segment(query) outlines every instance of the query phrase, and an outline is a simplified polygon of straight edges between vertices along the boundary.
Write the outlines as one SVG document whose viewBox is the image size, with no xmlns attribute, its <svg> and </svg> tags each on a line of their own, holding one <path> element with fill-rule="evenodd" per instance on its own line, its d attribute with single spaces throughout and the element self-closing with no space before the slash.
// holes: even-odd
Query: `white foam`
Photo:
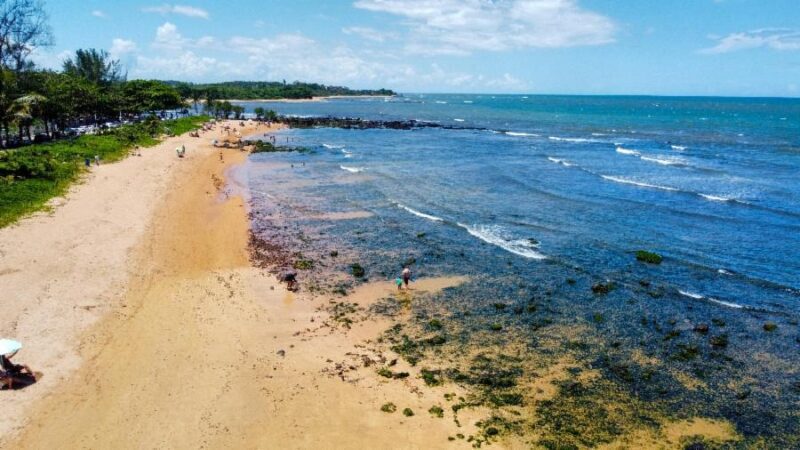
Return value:
<svg viewBox="0 0 800 450">
<path fill-rule="evenodd" d="M 345 147 L 342 145 L 336 145 L 323 143 L 322 146 L 328 149 L 342 149 Z"/>
<path fill-rule="evenodd" d="M 677 291 L 682 295 L 695 299 L 701 299 L 706 298 L 702 295 L 698 294 L 692 292 L 680 290 Z"/>
<path fill-rule="evenodd" d="M 687 147 L 685 146 L 675 145 L 671 145 L 671 148 L 674 150 L 678 151 L 682 151 L 686 150 Z"/>
<path fill-rule="evenodd" d="M 639 151 L 624 148 L 619 146 L 616 148 L 616 152 L 621 154 L 637 156 L 641 155 Z"/>
<path fill-rule="evenodd" d="M 706 194 L 698 194 L 699 196 L 711 201 L 726 202 L 734 200 L 735 199 Z"/>
<path fill-rule="evenodd" d="M 342 165 L 340 165 L 340 168 L 343 170 L 353 173 L 357 173 L 361 172 L 365 170 L 364 168 L 350 167 Z"/>
<path fill-rule="evenodd" d="M 605 136 L 608 134 L 602 133 L 598 133 L 594 132 L 590 134 L 593 136 Z"/>
<path fill-rule="evenodd" d="M 602 142 L 597 140 L 592 139 L 580 138 L 566 138 L 554 136 L 549 136 L 548 139 L 555 141 L 559 141 L 577 143 L 593 143 Z"/>
<path fill-rule="evenodd" d="M 744 307 L 745 306 L 734 303 L 721 300 L 709 297 L 707 300 L 711 302 L 719 304 L 728 307 L 738 309 L 743 309 Z"/>
<path fill-rule="evenodd" d="M 456 118 L 452 120 L 454 120 L 454 121 L 458 122 L 462 122 L 466 121 L 464 119 Z"/>
<path fill-rule="evenodd" d="M 655 157 L 641 156 L 640 159 L 646 161 L 652 162 L 663 165 L 685 165 L 685 161 L 680 160 L 672 158 L 661 158 Z"/>
<path fill-rule="evenodd" d="M 402 209 L 403 209 L 412 214 L 422 218 L 437 222 L 444 222 L 444 219 L 439 217 L 423 213 L 414 209 L 408 207 L 402 204 L 398 203 L 397 206 Z"/>
<path fill-rule="evenodd" d="M 723 269 L 718 269 L 717 272 L 724 275 L 733 275 L 733 273 L 727 270 Z"/>
<path fill-rule="evenodd" d="M 471 104 L 474 102 L 470 100 L 464 100 L 463 103 L 467 104 Z"/>
<path fill-rule="evenodd" d="M 541 135 L 533 133 L 520 132 L 506 131 L 505 134 L 509 136 L 522 137 L 538 137 Z"/>
<path fill-rule="evenodd" d="M 446 104 L 449 102 L 443 101 L 438 101 L 438 100 L 434 102 L 437 104 Z"/>
<path fill-rule="evenodd" d="M 613 176 L 601 175 L 602 178 L 612 181 L 624 184 L 629 184 L 638 186 L 642 187 L 651 188 L 669 191 L 677 191 L 678 189 L 666 186 L 663 186 L 646 183 Z"/>
<path fill-rule="evenodd" d="M 522 239 L 508 239 L 504 237 L 505 231 L 502 227 L 495 225 L 478 225 L 470 226 L 458 223 L 458 226 L 462 227 L 471 235 L 485 242 L 499 247 L 511 253 L 527 258 L 540 260 L 548 258 L 534 249 L 539 245 L 533 244 L 528 240 Z"/>
<path fill-rule="evenodd" d="M 570 167 L 574 165 L 574 164 L 568 162 L 562 159 L 552 157 L 548 157 L 547 159 L 552 162 L 563 165 L 567 167 Z"/>
</svg>

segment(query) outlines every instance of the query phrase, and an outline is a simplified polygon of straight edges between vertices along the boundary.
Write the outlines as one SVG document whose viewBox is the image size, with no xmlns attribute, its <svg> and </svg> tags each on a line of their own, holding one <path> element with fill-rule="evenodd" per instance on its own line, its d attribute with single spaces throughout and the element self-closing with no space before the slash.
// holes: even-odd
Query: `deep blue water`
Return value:
<svg viewBox="0 0 800 450">
<path fill-rule="evenodd" d="M 405 237 L 423 231 L 442 242 L 442 251 L 472 254 L 484 264 L 511 258 L 533 273 L 550 274 L 578 270 L 597 279 L 605 277 L 633 282 L 645 276 L 666 286 L 678 301 L 699 302 L 728 309 L 741 307 L 798 314 L 800 304 L 800 100 L 776 99 L 463 95 L 408 95 L 392 99 L 346 99 L 315 103 L 244 103 L 248 110 L 260 105 L 283 114 L 357 117 L 375 119 L 416 119 L 486 130 L 421 129 L 412 131 L 319 129 L 282 131 L 278 142 L 313 148 L 313 154 L 262 154 L 251 157 L 250 180 L 256 210 L 268 191 L 301 209 L 330 211 L 367 210 L 376 215 L 369 222 L 390 224 L 399 247 Z M 641 249 L 658 252 L 666 258 L 657 268 L 634 262 L 634 252 Z M 290 162 L 296 166 L 276 168 L 275 162 Z M 360 224 L 337 224 L 340 230 Z M 392 246 L 392 236 L 379 241 Z"/>
</svg>

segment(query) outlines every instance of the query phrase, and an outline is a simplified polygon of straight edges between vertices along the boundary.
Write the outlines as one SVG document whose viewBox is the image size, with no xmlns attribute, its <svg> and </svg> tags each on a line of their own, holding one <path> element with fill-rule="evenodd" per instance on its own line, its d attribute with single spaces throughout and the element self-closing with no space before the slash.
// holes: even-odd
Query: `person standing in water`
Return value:
<svg viewBox="0 0 800 450">
<path fill-rule="evenodd" d="M 409 287 L 409 282 L 412 274 L 410 269 L 409 267 L 405 267 L 402 272 L 402 279 L 406 289 L 410 288 Z"/>
</svg>

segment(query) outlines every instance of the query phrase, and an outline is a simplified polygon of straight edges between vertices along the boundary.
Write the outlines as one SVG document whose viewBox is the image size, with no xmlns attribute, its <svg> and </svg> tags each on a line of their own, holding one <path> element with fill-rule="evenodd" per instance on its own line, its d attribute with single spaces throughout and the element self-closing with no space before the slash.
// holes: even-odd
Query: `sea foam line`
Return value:
<svg viewBox="0 0 800 450">
<path fill-rule="evenodd" d="M 675 145 L 671 145 L 671 148 L 674 150 L 678 151 L 682 151 L 686 150 L 687 147 L 685 146 Z"/>
<path fill-rule="evenodd" d="M 343 170 L 353 173 L 357 173 L 361 172 L 365 170 L 364 168 L 350 167 L 342 165 L 340 165 L 340 168 Z"/>
<path fill-rule="evenodd" d="M 603 142 L 598 140 L 593 139 L 579 138 L 568 138 L 553 136 L 549 136 L 548 139 L 555 141 L 559 141 L 575 143 L 594 143 Z"/>
<path fill-rule="evenodd" d="M 496 246 L 516 255 L 531 259 L 544 260 L 547 256 L 535 250 L 536 245 L 524 239 L 510 240 L 503 237 L 503 229 L 495 225 L 479 225 L 469 226 L 458 222 L 457 225 L 465 229 L 471 235 L 485 242 Z"/>
<path fill-rule="evenodd" d="M 339 145 L 329 144 L 324 143 L 321 145 L 325 148 L 330 149 L 343 149 L 344 147 L 343 145 Z"/>
<path fill-rule="evenodd" d="M 640 152 L 639 152 L 635 150 L 627 149 L 620 146 L 616 147 L 616 152 L 621 154 L 637 156 L 640 156 Z"/>
<path fill-rule="evenodd" d="M 678 189 L 672 187 L 657 185 L 635 181 L 619 177 L 603 175 L 601 175 L 602 178 L 619 183 L 625 184 L 629 184 L 642 187 L 651 188 L 669 191 L 678 191 Z"/>
<path fill-rule="evenodd" d="M 547 158 L 549 161 L 569 167 L 573 166 L 574 164 L 568 162 L 562 159 L 557 158 L 548 156 Z"/>
<path fill-rule="evenodd" d="M 731 308 L 737 309 L 741 309 L 745 308 L 744 306 L 739 304 L 721 300 L 711 297 L 706 297 L 700 294 L 693 293 L 688 291 L 678 290 L 680 294 L 693 299 L 698 300 L 704 300 L 724 306 Z"/>
<path fill-rule="evenodd" d="M 680 160 L 672 159 L 658 158 L 656 157 L 640 156 L 640 159 L 645 161 L 654 162 L 663 165 L 686 165 L 686 163 Z"/>
<path fill-rule="evenodd" d="M 541 135 L 533 133 L 520 132 L 506 131 L 505 134 L 509 136 L 520 137 L 538 137 Z"/>
<path fill-rule="evenodd" d="M 410 213 L 419 217 L 427 219 L 436 222 L 445 222 L 442 218 L 424 213 L 411 208 L 397 202 L 398 207 L 405 210 Z"/>
</svg>

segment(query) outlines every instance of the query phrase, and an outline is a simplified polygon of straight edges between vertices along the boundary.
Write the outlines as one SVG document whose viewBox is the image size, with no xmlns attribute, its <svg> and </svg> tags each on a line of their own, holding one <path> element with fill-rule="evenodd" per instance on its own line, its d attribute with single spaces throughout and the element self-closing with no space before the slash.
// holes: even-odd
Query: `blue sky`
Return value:
<svg viewBox="0 0 800 450">
<path fill-rule="evenodd" d="M 190 0 L 178 3 L 160 3 L 156 1 L 45 0 L 55 38 L 54 47 L 36 50 L 35 60 L 44 67 L 59 67 L 64 57 L 79 48 L 104 48 L 125 64 L 130 78 L 177 79 L 191 81 L 262 80 L 313 81 L 362 88 L 386 87 L 402 92 L 437 92 L 774 96 L 800 96 L 800 0 L 269 0 Z"/>
</svg>

